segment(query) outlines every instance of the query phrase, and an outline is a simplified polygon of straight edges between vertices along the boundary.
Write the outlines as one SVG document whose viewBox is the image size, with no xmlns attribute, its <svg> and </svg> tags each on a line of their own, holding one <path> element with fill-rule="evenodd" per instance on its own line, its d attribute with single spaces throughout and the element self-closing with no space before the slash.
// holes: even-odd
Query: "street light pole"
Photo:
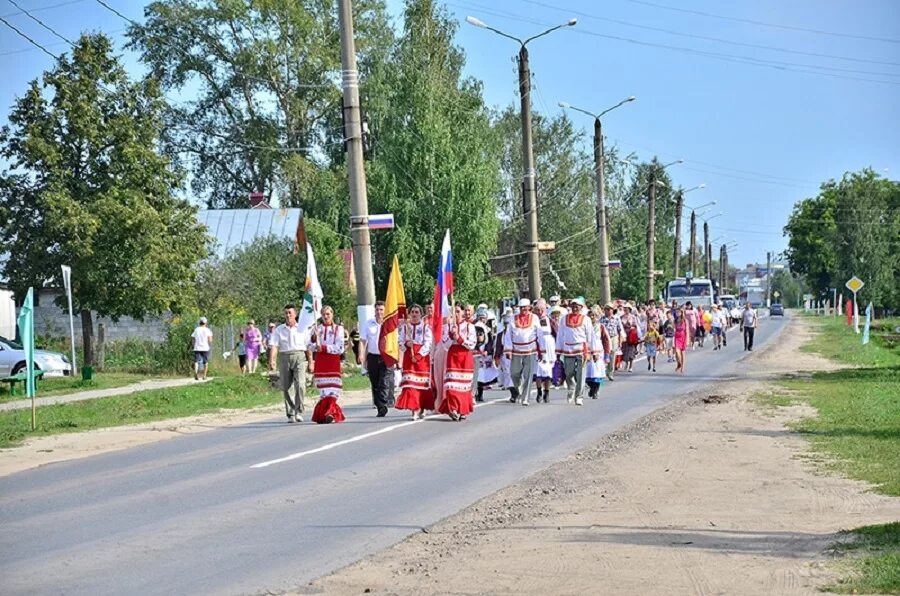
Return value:
<svg viewBox="0 0 900 596">
<path fill-rule="evenodd" d="M 701 184 L 693 188 L 686 190 L 679 190 L 676 196 L 675 235 L 673 261 L 674 277 L 678 278 L 680 273 L 681 245 L 681 222 L 683 214 L 684 200 L 683 195 L 694 190 L 705 188 L 706 184 Z"/>
<path fill-rule="evenodd" d="M 650 185 L 648 196 L 648 215 L 647 238 L 647 274 L 645 298 L 647 302 L 654 299 L 655 259 L 654 260 L 655 240 L 655 213 L 656 191 L 656 169 L 651 166 Z M 661 169 L 663 170 L 672 165 L 679 163 L 683 163 L 684 159 L 680 159 L 665 165 Z"/>
<path fill-rule="evenodd" d="M 486 29 L 504 37 L 514 40 L 520 44 L 518 56 L 518 70 L 521 110 L 523 168 L 522 194 L 525 223 L 526 245 L 528 272 L 529 294 L 532 300 L 538 299 L 541 294 L 540 261 L 539 254 L 537 209 L 536 192 L 536 175 L 533 156 L 532 135 L 529 54 L 526 46 L 531 41 L 563 27 L 574 26 L 577 21 L 573 19 L 523 40 L 488 26 L 479 19 L 469 16 L 465 20 L 474 26 Z"/>
<path fill-rule="evenodd" d="M 691 210 L 690 229 L 690 264 L 692 275 L 696 274 L 696 256 L 697 258 L 696 249 L 696 210 Z"/>
<path fill-rule="evenodd" d="M 704 239 L 704 243 L 703 247 L 704 251 L 704 266 L 707 279 L 710 278 L 710 262 L 708 249 L 709 243 L 709 229 L 708 222 L 704 221 L 703 227 Z"/>
<path fill-rule="evenodd" d="M 373 316 L 375 296 L 368 218 L 367 192 L 363 158 L 363 143 L 357 70 L 354 39 L 351 0 L 338 0 L 338 10 L 341 50 L 343 99 L 344 135 L 346 145 L 349 188 L 351 200 L 350 211 L 350 227 L 356 286 L 358 319 L 361 326 Z"/>
<path fill-rule="evenodd" d="M 605 174 L 604 167 L 605 163 L 601 117 L 607 113 L 627 103 L 636 100 L 633 95 L 615 105 L 597 114 L 572 106 L 565 102 L 559 102 L 560 107 L 574 110 L 594 117 L 594 136 L 593 141 L 595 168 L 597 206 L 596 211 L 596 226 L 599 237 L 600 251 L 600 261 L 601 303 L 608 304 L 611 300 L 611 286 L 610 281 L 607 215 L 605 203 Z"/>
</svg>

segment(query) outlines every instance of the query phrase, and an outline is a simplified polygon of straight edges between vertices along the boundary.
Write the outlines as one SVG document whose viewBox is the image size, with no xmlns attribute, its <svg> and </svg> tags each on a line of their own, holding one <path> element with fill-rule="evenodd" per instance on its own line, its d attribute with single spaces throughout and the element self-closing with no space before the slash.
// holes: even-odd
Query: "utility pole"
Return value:
<svg viewBox="0 0 900 596">
<path fill-rule="evenodd" d="M 351 0 L 338 0 L 338 11 L 341 47 L 344 131 L 344 137 L 346 145 L 348 176 L 351 204 L 350 228 L 354 263 L 357 298 L 357 315 L 361 326 L 374 315 L 375 294 L 370 240 L 366 183 L 363 159 L 363 143 L 354 37 Z"/>
<path fill-rule="evenodd" d="M 772 254 L 770 250 L 767 253 L 766 286 L 766 307 L 770 306 L 771 302 L 771 268 Z"/>
<path fill-rule="evenodd" d="M 692 275 L 696 275 L 697 271 L 696 270 L 697 248 L 696 243 L 696 212 L 692 209 L 690 223 L 690 268 Z"/>
<path fill-rule="evenodd" d="M 651 165 L 650 186 L 649 190 L 648 207 L 647 246 L 647 270 L 646 293 L 645 298 L 648 302 L 654 298 L 654 277 L 655 221 L 656 181 L 656 174 L 655 169 Z"/>
<path fill-rule="evenodd" d="M 611 292 L 609 262 L 608 234 L 605 203 L 605 187 L 604 152 L 601 119 L 597 117 L 594 124 L 594 151 L 597 193 L 597 230 L 599 235 L 600 249 L 600 262 L 601 301 L 604 306 L 611 302 Z"/>
<path fill-rule="evenodd" d="M 703 245 L 704 261 L 704 265 L 705 273 L 707 278 L 711 278 L 709 253 L 708 249 L 709 243 L 709 229 L 708 222 L 704 222 L 703 226 L 704 238 Z"/>
<path fill-rule="evenodd" d="M 707 244 L 706 251 L 706 260 L 707 278 L 711 280 L 713 279 L 712 264 L 712 246 L 711 242 Z"/>
<path fill-rule="evenodd" d="M 673 277 L 675 278 L 679 277 L 680 271 L 681 241 L 681 222 L 683 210 L 683 192 L 680 188 L 676 196 L 675 219 L 675 229 L 674 248 L 673 261 L 674 273 Z"/>
<path fill-rule="evenodd" d="M 719 261 L 718 284 L 721 292 L 722 289 L 724 289 L 724 280 L 725 276 L 724 271 L 725 251 L 726 249 L 724 244 L 720 245 Z"/>
<path fill-rule="evenodd" d="M 518 68 L 521 109 L 523 168 L 522 192 L 525 223 L 529 292 L 531 300 L 535 300 L 541 297 L 540 263 L 538 245 L 538 230 L 537 209 L 535 188 L 536 184 L 532 142 L 532 129 L 530 99 L 530 73 L 528 51 L 524 43 L 520 49 L 518 57 Z"/>
</svg>

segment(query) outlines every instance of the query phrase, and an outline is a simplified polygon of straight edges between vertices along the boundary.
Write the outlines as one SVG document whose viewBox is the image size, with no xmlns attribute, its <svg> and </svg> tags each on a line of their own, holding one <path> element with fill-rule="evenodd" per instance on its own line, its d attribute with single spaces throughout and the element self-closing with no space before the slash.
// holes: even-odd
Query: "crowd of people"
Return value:
<svg viewBox="0 0 900 596">
<path fill-rule="evenodd" d="M 727 348 L 727 331 L 737 317 L 743 330 L 744 350 L 752 350 L 758 317 L 749 304 L 737 312 L 715 304 L 706 309 L 691 302 L 664 304 L 621 301 L 588 306 L 582 297 L 565 300 L 553 295 L 548 301 L 523 298 L 497 316 L 487 305 L 455 304 L 452 315 L 436 322 L 433 305 L 411 305 L 398 327 L 401 356 L 396 363 L 384 353 L 381 329 L 384 319 L 384 303 L 376 303 L 374 317 L 351 334 L 335 319 L 332 307 L 322 307 L 320 322 L 304 331 L 297 324 L 297 308 L 291 304 L 284 307 L 284 324 L 269 323 L 264 333 L 250 320 L 236 347 L 242 372 L 255 372 L 260 355 L 266 353 L 269 372 L 278 370 L 288 423 L 303 422 L 307 375 L 311 375 L 320 396 L 310 419 L 317 423 L 336 423 L 346 419 L 338 402 L 343 390 L 342 362 L 348 358 L 347 349 L 351 344 L 353 360 L 369 378 L 376 416 L 385 417 L 391 408 L 408 411 L 413 420 L 423 419 L 428 411 L 445 414 L 455 421 L 465 420 L 484 399 L 484 391 L 491 388 L 509 391 L 509 402 L 525 405 L 550 401 L 550 388 L 566 388 L 566 402 L 582 407 L 585 398 L 598 399 L 602 385 L 635 372 L 635 362 L 645 356 L 649 373 L 656 373 L 661 358 L 675 365 L 675 373 L 685 374 L 686 353 L 712 343 L 714 351 Z M 195 353 L 194 377 L 205 376 L 212 336 L 203 318 L 192 336 Z"/>
</svg>

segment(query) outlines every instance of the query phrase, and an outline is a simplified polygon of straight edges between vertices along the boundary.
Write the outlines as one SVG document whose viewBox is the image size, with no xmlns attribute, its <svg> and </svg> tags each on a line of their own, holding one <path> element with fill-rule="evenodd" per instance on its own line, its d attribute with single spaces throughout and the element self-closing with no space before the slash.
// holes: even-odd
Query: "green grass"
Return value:
<svg viewBox="0 0 900 596">
<path fill-rule="evenodd" d="M 222 409 L 242 409 L 281 403 L 281 392 L 270 389 L 266 378 L 256 375 L 238 376 L 217 377 L 205 383 L 187 385 L 183 387 L 151 390 L 133 394 L 41 407 L 37 413 L 37 431 L 31 431 L 31 409 L 0 412 L 0 448 L 14 446 L 27 438 L 61 433 L 74 432 L 189 416 L 218 411 Z"/>
<path fill-rule="evenodd" d="M 838 552 L 851 553 L 855 556 L 848 561 L 848 576 L 827 587 L 828 591 L 853 594 L 877 593 L 882 594 L 900 594 L 900 521 L 887 524 L 866 526 L 845 532 L 845 536 L 848 540 L 836 546 Z"/>
<path fill-rule="evenodd" d="M 95 373 L 91 381 L 83 381 L 80 376 L 54 377 L 47 377 L 38 381 L 38 385 L 36 397 L 46 397 L 64 395 L 84 391 L 120 387 L 143 381 L 152 378 L 145 375 L 126 373 L 111 373 Z M 0 386 L 0 402 L 4 402 L 25 399 L 25 392 L 24 385 L 19 383 L 16 389 L 17 393 L 14 397 L 10 395 L 10 385 L 3 382 Z"/>
<path fill-rule="evenodd" d="M 900 322 L 896 319 L 877 321 L 872 325 L 871 342 L 865 346 L 861 345 L 861 337 L 848 328 L 843 319 L 811 318 L 811 322 L 817 327 L 815 336 L 802 350 L 819 354 L 849 367 L 838 371 L 814 373 L 811 379 L 792 379 L 779 382 L 782 391 L 759 396 L 760 403 L 770 406 L 804 402 L 816 408 L 817 416 L 799 421 L 792 426 L 809 440 L 813 451 L 823 455 L 826 466 L 847 476 L 871 483 L 878 492 L 900 497 L 900 358 L 900 342 L 894 330 Z M 846 533 L 854 540 L 839 544 L 836 549 L 854 554 L 842 566 L 847 575 L 827 590 L 845 593 L 879 593 L 900 594 L 900 521 L 889 524 L 859 528 Z"/>
</svg>

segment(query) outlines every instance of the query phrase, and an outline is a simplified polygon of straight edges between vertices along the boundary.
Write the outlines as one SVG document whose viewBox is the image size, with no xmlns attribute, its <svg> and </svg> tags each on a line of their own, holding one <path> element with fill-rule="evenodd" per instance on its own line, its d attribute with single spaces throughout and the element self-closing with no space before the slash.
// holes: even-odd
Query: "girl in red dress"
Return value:
<svg viewBox="0 0 900 596">
<path fill-rule="evenodd" d="M 402 373 L 400 386 L 401 392 L 395 406 L 398 410 L 412 410 L 412 420 L 423 419 L 425 410 L 434 410 L 434 394 L 431 387 L 431 368 L 430 353 L 433 341 L 431 328 L 423 319 L 421 306 L 414 304 L 408 310 L 408 320 L 399 327 L 400 343 L 403 352 L 402 361 Z"/>
<path fill-rule="evenodd" d="M 455 308 L 455 319 L 443 327 L 443 343 L 447 348 L 446 369 L 443 377 L 444 395 L 438 407 L 439 412 L 448 415 L 454 421 L 463 420 L 473 411 L 472 394 L 472 387 L 474 372 L 473 350 L 476 344 L 476 331 L 474 325 L 465 319 L 464 310 L 460 305 Z"/>
<path fill-rule="evenodd" d="M 334 314 L 330 305 L 322 308 L 322 323 L 317 326 L 311 340 L 310 349 L 314 354 L 314 379 L 320 398 L 313 412 L 312 421 L 316 423 L 325 424 L 336 423 L 344 421 L 345 417 L 337 401 L 342 392 L 342 379 L 341 356 L 345 350 L 343 326 L 333 323 Z"/>
</svg>

